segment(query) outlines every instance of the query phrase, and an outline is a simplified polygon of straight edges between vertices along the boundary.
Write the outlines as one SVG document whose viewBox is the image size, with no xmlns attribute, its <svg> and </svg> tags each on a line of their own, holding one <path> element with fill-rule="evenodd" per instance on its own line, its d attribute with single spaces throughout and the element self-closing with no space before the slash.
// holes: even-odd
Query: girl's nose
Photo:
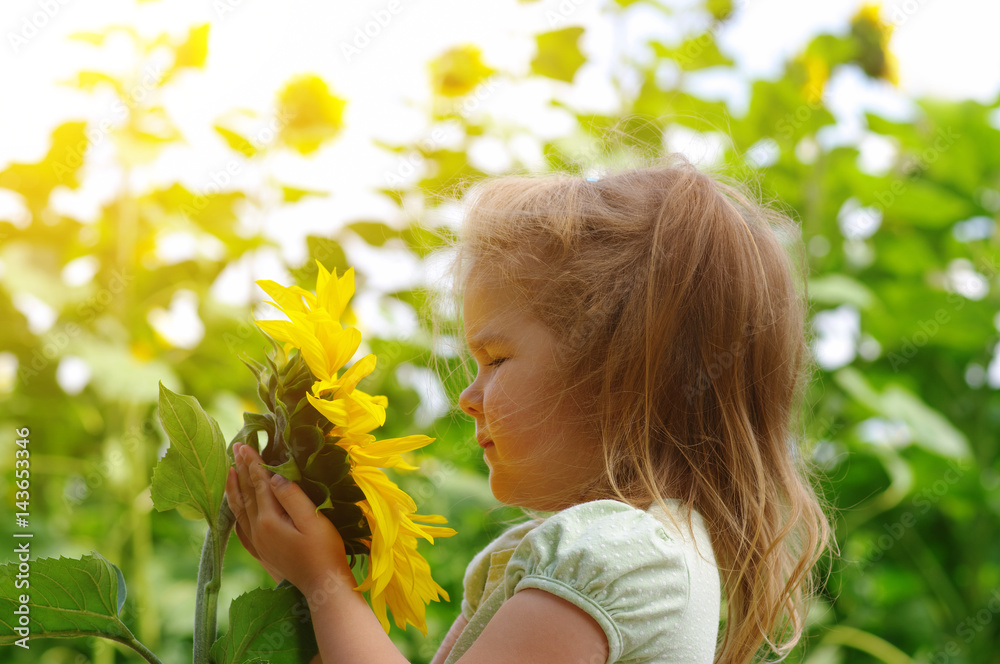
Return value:
<svg viewBox="0 0 1000 664">
<path fill-rule="evenodd" d="M 481 401 L 482 395 L 475 381 L 462 391 L 459 397 L 459 406 L 468 415 L 475 417 L 481 413 Z"/>
</svg>

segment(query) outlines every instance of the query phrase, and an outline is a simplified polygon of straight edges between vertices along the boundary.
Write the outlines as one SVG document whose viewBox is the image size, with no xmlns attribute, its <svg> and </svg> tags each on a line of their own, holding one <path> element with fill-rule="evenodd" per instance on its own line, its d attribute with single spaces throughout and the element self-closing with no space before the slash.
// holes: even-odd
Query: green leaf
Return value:
<svg viewBox="0 0 1000 664">
<path fill-rule="evenodd" d="M 712 67 L 734 65 L 733 60 L 719 51 L 713 32 L 705 32 L 698 36 L 686 40 L 678 46 L 670 47 L 658 42 L 653 42 L 651 46 L 658 57 L 668 58 L 676 62 L 681 69 L 691 71 Z"/>
<path fill-rule="evenodd" d="M 392 199 L 395 204 L 402 207 L 403 205 L 403 199 L 406 192 L 405 190 L 397 188 L 380 188 L 375 190 Z"/>
<path fill-rule="evenodd" d="M 532 71 L 536 74 L 571 83 L 578 69 L 586 60 L 579 48 L 578 41 L 585 29 L 578 27 L 570 27 L 564 29 L 538 34 L 536 38 L 537 44 L 537 54 L 531 63 Z"/>
<path fill-rule="evenodd" d="M 882 410 L 886 417 L 902 421 L 907 424 L 914 438 L 914 442 L 932 452 L 945 457 L 962 458 L 970 458 L 969 443 L 965 436 L 942 415 L 930 407 L 917 396 L 897 385 L 888 385 L 884 391 L 881 400 Z"/>
<path fill-rule="evenodd" d="M 290 457 L 281 464 L 276 466 L 262 463 L 262 466 L 276 474 L 280 475 L 291 481 L 296 482 L 301 479 L 301 473 L 297 464 L 294 458 Z"/>
<path fill-rule="evenodd" d="M 317 270 L 315 261 L 319 260 L 328 270 L 336 269 L 339 276 L 346 272 L 350 265 L 342 248 L 338 242 L 329 238 L 310 235 L 306 239 L 309 257 L 301 267 L 290 270 L 299 286 L 310 290 L 315 287 Z"/>
<path fill-rule="evenodd" d="M 316 426 L 306 425 L 294 427 L 289 441 L 291 454 L 297 459 L 301 459 L 304 463 L 324 448 L 325 438 L 322 430 Z"/>
<path fill-rule="evenodd" d="M 929 228 L 943 228 L 949 226 L 955 222 L 972 216 L 977 210 L 972 201 L 932 181 L 924 179 L 908 179 L 891 178 L 885 180 L 886 184 L 884 188 L 874 191 L 865 203 L 876 205 L 883 210 L 885 226 L 892 224 L 907 228 L 914 226 Z"/>
<path fill-rule="evenodd" d="M 330 500 L 353 504 L 361 501 L 367 498 L 362 489 L 357 486 L 352 484 L 335 486 L 330 489 Z"/>
<path fill-rule="evenodd" d="M 257 430 L 267 430 L 274 427 L 274 417 L 269 413 L 260 414 L 258 413 L 244 412 L 243 417 L 245 426 L 252 426 L 257 428 Z"/>
<path fill-rule="evenodd" d="M 348 475 L 350 468 L 347 451 L 338 445 L 333 444 L 324 446 L 309 457 L 308 464 L 305 468 L 305 473 L 308 478 L 330 485 L 335 485 Z"/>
<path fill-rule="evenodd" d="M 153 472 L 151 492 L 154 505 L 158 511 L 182 507 L 196 512 L 210 524 L 214 523 L 222 499 L 228 466 L 225 443 L 217 422 L 207 414 L 195 397 L 175 394 L 160 383 L 159 417 L 171 443 L 166 455 L 158 462 Z"/>
<path fill-rule="evenodd" d="M 411 224 L 399 234 L 409 249 L 422 258 L 451 242 L 454 237 L 453 232 L 443 226 L 434 228 L 416 224 Z"/>
<path fill-rule="evenodd" d="M 358 221 L 347 225 L 346 228 L 352 231 L 358 235 L 370 245 L 379 247 L 383 246 L 388 239 L 400 236 L 400 232 L 381 221 Z"/>
<path fill-rule="evenodd" d="M 852 367 L 848 366 L 834 372 L 834 380 L 842 389 L 859 403 L 864 405 L 876 412 L 881 412 L 880 396 L 860 371 Z"/>
<path fill-rule="evenodd" d="M 121 570 L 98 553 L 77 559 L 61 557 L 36 559 L 30 562 L 30 588 L 18 589 L 15 584 L 19 563 L 13 562 L 0 566 L 0 623 L 4 628 L 0 634 L 0 646 L 11 645 L 21 637 L 14 629 L 19 626 L 18 616 L 13 612 L 21 606 L 20 596 L 27 596 L 29 638 L 71 638 L 92 635 L 127 643 L 136 639 L 118 616 L 126 599 L 126 586 Z"/>
<path fill-rule="evenodd" d="M 36 163 L 12 163 L 4 170 L 0 172 L 0 188 L 10 189 L 25 197 L 28 208 L 40 211 L 45 205 L 53 189 L 62 185 L 74 190 L 80 185 L 76 176 L 85 159 L 87 151 L 91 143 L 86 133 L 86 122 L 66 122 L 51 132 L 51 146 L 43 160 Z"/>
<path fill-rule="evenodd" d="M 897 122 L 886 119 L 871 112 L 865 112 L 865 116 L 869 131 L 898 139 L 902 145 L 912 148 L 923 149 L 924 141 L 916 124 L 911 122 Z"/>
<path fill-rule="evenodd" d="M 706 9 L 712 14 L 713 18 L 719 21 L 722 21 L 730 17 L 734 9 L 732 0 L 708 0 L 706 3 Z"/>
<path fill-rule="evenodd" d="M 636 114 L 677 123 L 702 131 L 717 131 L 721 123 L 725 124 L 730 116 L 724 101 L 707 101 L 685 92 L 674 90 L 662 90 L 651 77 L 643 83 L 633 109 Z M 772 121 L 771 131 L 776 126 Z"/>
<path fill-rule="evenodd" d="M 970 456 L 969 443 L 965 436 L 942 415 L 930 407 L 918 397 L 899 385 L 893 384 L 887 385 L 880 396 L 861 372 L 851 367 L 845 367 L 834 373 L 834 380 L 859 403 L 864 405 L 880 416 L 890 420 L 902 421 L 907 425 L 913 436 L 914 442 L 930 452 L 946 457 L 966 458 Z"/>
<path fill-rule="evenodd" d="M 307 602 L 302 594 L 293 586 L 280 586 L 273 589 L 256 589 L 238 597 L 231 603 L 229 614 L 229 630 L 212 646 L 211 655 L 214 664 L 237 664 L 258 659 L 268 661 L 272 664 L 298 664 L 308 661 L 318 653 L 318 649 Z"/>
<path fill-rule="evenodd" d="M 853 304 L 862 309 L 867 309 L 875 300 L 875 294 L 862 283 L 846 275 L 838 274 L 829 274 L 812 279 L 808 281 L 809 299 L 812 301 L 825 304 L 837 305 L 845 303 Z"/>
</svg>

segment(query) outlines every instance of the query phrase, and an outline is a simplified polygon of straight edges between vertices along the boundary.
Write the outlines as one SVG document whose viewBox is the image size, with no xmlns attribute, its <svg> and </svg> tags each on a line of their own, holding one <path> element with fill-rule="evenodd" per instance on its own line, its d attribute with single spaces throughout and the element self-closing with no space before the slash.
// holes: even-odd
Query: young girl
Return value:
<svg viewBox="0 0 1000 664">
<path fill-rule="evenodd" d="M 492 492 L 503 503 L 552 514 L 511 527 L 475 556 L 466 571 L 461 612 L 434 659 L 434 664 L 496 662 L 589 664 L 656 662 L 742 664 L 766 655 L 785 656 L 802 635 L 813 566 L 830 545 L 830 529 L 794 435 L 805 381 L 811 368 L 805 330 L 806 304 L 784 245 L 797 235 L 790 219 L 756 202 L 728 179 L 702 174 L 680 156 L 647 167 L 627 169 L 598 179 L 558 175 L 501 177 L 472 187 L 453 266 L 467 343 L 479 370 L 462 394 L 458 404 L 475 422 Z M 243 446 L 226 490 L 244 543 L 278 579 L 286 578 L 308 597 L 322 662 L 405 662 L 354 585 L 339 535 L 297 486 L 268 477 L 255 452 Z"/>
</svg>

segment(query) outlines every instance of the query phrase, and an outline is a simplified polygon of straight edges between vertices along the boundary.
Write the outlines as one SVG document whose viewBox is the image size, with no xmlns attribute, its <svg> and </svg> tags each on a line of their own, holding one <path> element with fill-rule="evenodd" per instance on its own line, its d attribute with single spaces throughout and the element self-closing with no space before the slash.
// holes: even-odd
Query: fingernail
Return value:
<svg viewBox="0 0 1000 664">
<path fill-rule="evenodd" d="M 276 473 L 272 476 L 271 481 L 275 486 L 281 486 L 285 485 L 289 483 L 288 479 L 281 475 Z"/>
</svg>

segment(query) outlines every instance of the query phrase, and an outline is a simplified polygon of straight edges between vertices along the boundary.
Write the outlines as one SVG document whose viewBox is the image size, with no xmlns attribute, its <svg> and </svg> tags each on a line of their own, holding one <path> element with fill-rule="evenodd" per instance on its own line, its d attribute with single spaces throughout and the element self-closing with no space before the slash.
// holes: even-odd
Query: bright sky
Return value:
<svg viewBox="0 0 1000 664">
<path fill-rule="evenodd" d="M 606 73 L 615 54 L 651 34 L 669 41 L 683 31 L 683 21 L 669 22 L 649 8 L 634 7 L 621 24 L 612 25 L 596 11 L 603 3 L 586 0 L 548 0 L 526 4 L 503 0 L 486 3 L 451 0 L 375 0 L 347 3 L 244 0 L 177 0 L 137 4 L 131 0 L 4 0 L 0 13 L 0 87 L 5 93 L 0 109 L 0 164 L 38 159 L 44 154 L 52 126 L 69 119 L 107 117 L 111 98 L 87 96 L 55 83 L 83 68 L 116 68 L 127 59 L 124 38 L 103 51 L 64 38 L 69 34 L 117 23 L 133 24 L 148 35 L 168 30 L 180 37 L 193 23 L 212 22 L 207 71 L 184 75 L 162 100 L 192 148 L 167 153 L 136 185 L 177 180 L 200 190 L 233 156 L 209 127 L 224 112 L 238 106 L 267 111 L 277 90 L 292 74 L 318 72 L 348 101 L 346 133 L 312 160 L 276 159 L 273 171 L 294 184 L 333 191 L 332 199 L 297 205 L 296 226 L 303 234 L 329 228 L 331 213 L 340 219 L 393 214 L 382 197 L 358 192 L 384 184 L 387 172 L 398 172 L 402 162 L 371 147 L 370 137 L 410 141 L 425 129 L 418 107 L 427 105 L 426 61 L 449 46 L 470 41 L 482 45 L 487 63 L 517 72 L 527 71 L 535 32 L 577 24 L 588 27 L 583 47 L 593 61 L 581 70 L 573 89 L 542 81 L 516 86 L 506 84 L 486 94 L 480 110 L 532 129 L 537 136 L 559 135 L 569 119 L 546 106 L 550 96 L 561 96 L 583 109 L 608 112 Z M 1000 3 L 993 0 L 890 0 L 884 4 L 884 15 L 897 26 L 891 46 L 899 57 L 902 93 L 993 100 L 1000 92 L 1000 51 L 990 30 L 1000 24 Z M 708 75 L 696 77 L 699 93 L 729 100 L 737 115 L 746 105 L 747 79 L 778 76 L 782 62 L 820 30 L 844 31 L 859 1 L 737 0 L 737 16 L 719 31 L 719 40 L 739 63 L 740 76 Z M 848 126 L 864 107 L 905 119 L 908 107 L 897 92 L 848 72 L 831 82 L 827 98 L 845 124 L 839 141 L 859 138 Z M 502 169 L 511 152 L 537 156 L 537 146 L 523 142 L 507 147 L 485 138 L 472 154 L 487 169 Z M 95 174 L 84 184 L 87 191 L 66 200 L 85 216 L 95 216 L 98 202 L 113 193 Z M 348 59 L 343 50 L 379 12 L 389 20 L 359 53 Z M 302 251 L 300 242 L 290 239 L 284 251 L 289 259 Z M 691 5 L 693 0 L 672 0 L 674 5 Z"/>
<path fill-rule="evenodd" d="M 369 190 L 386 184 L 387 174 L 406 172 L 404 162 L 371 146 L 373 136 L 392 142 L 414 140 L 426 131 L 420 109 L 427 106 L 426 62 L 453 44 L 479 43 L 488 64 L 517 73 L 528 71 L 537 31 L 582 24 L 587 30 L 582 46 L 591 60 L 580 72 L 572 89 L 557 82 L 504 83 L 487 93 L 470 114 L 486 112 L 510 125 L 530 128 L 530 133 L 507 145 L 495 138 L 482 138 L 469 154 L 484 171 L 501 171 L 514 153 L 530 161 L 540 159 L 537 137 L 560 136 L 570 127 L 570 118 L 547 105 L 554 95 L 585 111 L 610 112 L 607 74 L 615 57 L 652 34 L 665 41 L 675 41 L 689 25 L 642 6 L 631 8 L 620 23 L 611 23 L 596 11 L 604 3 L 587 0 L 546 0 L 522 5 L 514 0 L 368 0 L 353 2 L 233 0 L 176 0 L 138 4 L 131 0 L 3 0 L 0 10 L 0 91 L 0 168 L 12 161 L 36 161 L 47 151 L 50 129 L 68 119 L 109 117 L 112 97 L 86 95 L 56 83 L 84 68 L 115 70 L 128 61 L 127 40 L 114 41 L 103 51 L 65 37 L 71 33 L 125 23 L 148 35 L 168 31 L 180 38 L 191 25 L 212 22 L 207 70 L 183 75 L 161 100 L 184 134 L 189 148 L 168 150 L 152 168 L 138 170 L 132 185 L 138 192 L 152 184 L 179 181 L 200 192 L 234 157 L 210 127 L 225 112 L 240 106 L 267 112 L 277 91 L 292 75 L 313 71 L 327 80 L 335 93 L 348 99 L 345 134 L 310 159 L 275 157 L 265 167 L 287 184 L 331 191 L 328 199 L 308 199 L 262 221 L 269 235 L 281 241 L 284 260 L 302 261 L 306 234 L 327 234 L 341 222 L 372 217 L 403 222 L 395 206 Z M 826 139 L 854 143 L 864 138 L 859 116 L 868 109 L 905 121 L 911 108 L 904 95 L 925 95 L 993 101 L 1000 92 L 1000 54 L 994 33 L 1000 22 L 1000 1 L 986 0 L 888 0 L 882 13 L 896 28 L 891 45 L 899 60 L 901 91 L 847 71 L 830 82 L 826 98 L 842 124 Z M 860 1 L 737 0 L 737 15 L 718 31 L 721 47 L 738 61 L 739 75 L 706 74 L 695 77 L 698 94 L 728 100 L 737 116 L 745 108 L 749 79 L 778 77 L 783 63 L 819 31 L 844 32 Z M 89 168 L 80 192 L 60 192 L 58 204 L 78 218 L 95 220 L 100 204 L 114 196 L 119 182 L 113 173 Z M 370 287 L 385 292 L 409 285 L 419 269 L 409 253 L 375 255 L 360 244 L 346 247 L 350 260 L 385 264 L 389 269 L 372 270 Z M 235 265 L 212 292 L 234 303 L 248 299 L 253 277 L 289 281 L 277 256 L 257 255 L 252 265 Z M 697 160 L 709 156 L 704 142 L 680 140 L 676 146 Z M 16 198 L 0 191 L 0 218 L 18 215 Z M 212 251 L 163 237 L 164 252 Z M 876 144 L 862 158 L 876 164 L 885 158 Z M 236 177 L 247 188 L 262 174 L 247 172 Z M 197 322 L 188 315 L 177 321 L 177 329 L 190 329 Z M 365 43 L 356 40 L 367 24 L 373 36 Z M 352 43 L 361 51 L 348 58 L 343 48 Z M 694 0 L 674 0 L 669 4 L 690 6 Z M 195 303 L 179 302 L 190 314 Z M 99 145 L 90 157 L 101 160 Z"/>
</svg>

